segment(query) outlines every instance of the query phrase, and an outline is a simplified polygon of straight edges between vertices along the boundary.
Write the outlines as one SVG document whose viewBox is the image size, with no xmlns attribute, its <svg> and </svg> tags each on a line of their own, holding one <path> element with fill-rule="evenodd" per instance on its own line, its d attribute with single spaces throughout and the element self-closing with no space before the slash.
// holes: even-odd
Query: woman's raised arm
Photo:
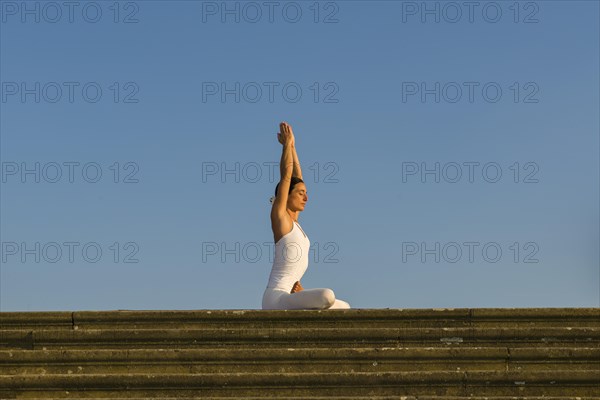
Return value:
<svg viewBox="0 0 600 400">
<path fill-rule="evenodd" d="M 291 180 L 293 172 L 293 153 L 294 137 L 290 127 L 289 130 L 285 123 L 280 124 L 281 131 L 278 135 L 283 143 L 282 154 L 280 164 L 281 179 L 277 191 L 273 207 L 279 215 L 285 215 L 286 211 L 289 188 L 290 188 Z"/>
<path fill-rule="evenodd" d="M 292 176 L 302 179 L 302 172 L 301 167 L 297 153 L 295 145 L 295 135 L 292 145 L 293 167 L 293 171 Z M 283 129 L 283 125 L 287 126 L 287 127 L 292 134 L 293 135 L 292 129 L 290 125 L 284 122 L 280 124 L 280 129 Z M 282 134 L 278 132 L 278 140 L 282 145 L 284 144 Z M 283 177 L 283 173 L 284 175 L 283 165 L 280 165 L 280 172 Z"/>
</svg>

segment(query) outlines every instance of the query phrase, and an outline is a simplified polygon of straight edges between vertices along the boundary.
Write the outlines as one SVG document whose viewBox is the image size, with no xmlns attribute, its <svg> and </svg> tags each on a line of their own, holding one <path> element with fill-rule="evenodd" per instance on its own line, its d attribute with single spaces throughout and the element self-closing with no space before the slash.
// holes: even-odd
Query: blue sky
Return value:
<svg viewBox="0 0 600 400">
<path fill-rule="evenodd" d="M 292 124 L 310 201 L 298 220 L 312 243 L 309 267 L 301 282 L 305 288 L 328 287 L 354 308 L 521 307 L 600 307 L 599 212 L 599 5 L 596 1 L 479 2 L 470 10 L 461 2 L 347 1 L 325 2 L 213 2 L 189 1 L 77 2 L 71 10 L 60 2 L 0 1 L 0 98 L 1 218 L 0 310 L 227 309 L 259 309 L 272 264 L 273 238 L 269 222 L 270 198 L 279 179 L 280 146 L 275 135 L 281 120 Z"/>
</svg>

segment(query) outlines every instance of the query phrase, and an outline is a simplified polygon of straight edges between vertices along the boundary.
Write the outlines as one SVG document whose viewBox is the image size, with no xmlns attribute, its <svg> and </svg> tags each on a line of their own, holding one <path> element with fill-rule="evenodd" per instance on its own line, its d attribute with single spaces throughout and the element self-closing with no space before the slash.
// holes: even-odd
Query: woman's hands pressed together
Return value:
<svg viewBox="0 0 600 400">
<path fill-rule="evenodd" d="M 287 143 L 294 145 L 295 141 L 295 139 L 291 126 L 285 122 L 281 122 L 283 123 L 280 123 L 280 132 L 277 133 L 278 142 L 284 145 Z"/>
</svg>

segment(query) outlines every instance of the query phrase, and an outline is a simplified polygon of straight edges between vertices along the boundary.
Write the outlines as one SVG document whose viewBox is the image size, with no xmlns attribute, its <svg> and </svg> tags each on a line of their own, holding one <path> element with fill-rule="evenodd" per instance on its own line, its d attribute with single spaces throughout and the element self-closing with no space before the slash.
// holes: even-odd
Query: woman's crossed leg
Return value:
<svg viewBox="0 0 600 400">
<path fill-rule="evenodd" d="M 350 305 L 345 301 L 338 299 L 336 299 L 333 290 L 326 288 L 316 288 L 312 289 L 305 289 L 291 294 L 283 293 L 279 298 L 279 305 L 285 309 L 351 309 Z"/>
</svg>

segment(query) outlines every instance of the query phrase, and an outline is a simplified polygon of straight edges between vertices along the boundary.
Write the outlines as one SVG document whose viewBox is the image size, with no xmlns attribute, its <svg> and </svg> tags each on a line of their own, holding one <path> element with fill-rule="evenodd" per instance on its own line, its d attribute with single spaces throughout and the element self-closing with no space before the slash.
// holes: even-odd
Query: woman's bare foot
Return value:
<svg viewBox="0 0 600 400">
<path fill-rule="evenodd" d="M 294 284 L 290 293 L 292 294 L 296 292 L 302 291 L 303 289 L 303 288 L 300 283 L 300 281 L 296 281 Z"/>
</svg>

